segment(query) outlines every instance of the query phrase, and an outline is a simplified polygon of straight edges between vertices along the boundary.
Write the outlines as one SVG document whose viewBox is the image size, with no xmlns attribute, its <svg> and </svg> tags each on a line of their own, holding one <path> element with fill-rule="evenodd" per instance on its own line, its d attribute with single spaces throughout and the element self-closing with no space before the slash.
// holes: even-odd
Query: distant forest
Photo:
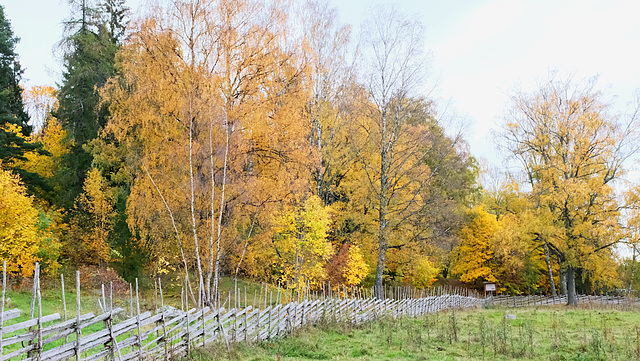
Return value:
<svg viewBox="0 0 640 361">
<path fill-rule="evenodd" d="M 517 294 L 566 293 L 574 304 L 576 292 L 639 292 L 637 246 L 640 239 L 640 189 L 624 177 L 638 151 L 637 114 L 613 114 L 593 79 L 579 80 L 552 74 L 534 92 L 514 92 L 496 141 L 516 167 L 480 184 L 486 172 L 470 153 L 461 133 L 455 133 L 422 89 L 428 73 L 422 23 L 392 8 L 376 8 L 357 37 L 351 26 L 339 23 L 337 11 L 325 1 L 175 0 L 139 15 L 132 14 L 124 0 L 74 1 L 57 49 L 63 63 L 64 74 L 56 87 L 40 86 L 24 89 L 20 84 L 22 72 L 15 49 L 20 34 L 13 34 L 9 15 L 0 8 L 0 257 L 14 281 L 33 274 L 36 261 L 50 277 L 67 268 L 113 269 L 125 280 L 166 275 L 186 279 L 209 301 L 217 292 L 222 275 L 317 289 L 325 283 L 374 286 L 376 296 L 381 297 L 385 285 L 409 284 L 422 289 L 442 279 L 455 278 L 479 289 L 485 281 L 496 282 L 499 292 Z M 626 243 L 633 257 L 622 259 L 616 248 Z"/>
</svg>

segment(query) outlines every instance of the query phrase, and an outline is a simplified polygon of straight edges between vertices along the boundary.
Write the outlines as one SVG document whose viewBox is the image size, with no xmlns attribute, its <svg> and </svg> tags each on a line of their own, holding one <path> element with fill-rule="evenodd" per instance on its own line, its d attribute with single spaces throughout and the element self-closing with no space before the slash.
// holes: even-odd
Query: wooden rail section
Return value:
<svg viewBox="0 0 640 361">
<path fill-rule="evenodd" d="M 515 296 L 507 296 L 501 295 L 499 296 L 486 298 L 484 302 L 485 306 L 513 307 L 514 308 L 534 306 L 559 305 L 567 305 L 567 296 L 559 296 L 555 297 L 543 295 Z M 600 307 L 611 307 L 628 308 L 640 306 L 640 298 L 634 297 L 628 297 L 605 295 L 578 295 L 578 305 Z"/>
<path fill-rule="evenodd" d="M 82 313 L 79 296 L 76 303 L 77 317 L 66 320 L 66 302 L 64 318 L 60 314 L 42 315 L 39 281 L 39 267 L 35 266 L 33 311 L 37 300 L 38 314 L 23 322 L 11 323 L 22 314 L 19 309 L 4 310 L 6 282 L 6 276 L 3 277 L 2 308 L 0 314 L 0 361 L 17 359 L 54 361 L 72 359 L 88 361 L 99 360 L 170 360 L 189 354 L 193 348 L 219 343 L 221 348 L 235 342 L 257 342 L 285 336 L 299 328 L 321 322 L 342 322 L 358 324 L 381 318 L 415 317 L 452 308 L 466 308 L 482 306 L 483 299 L 468 296 L 468 291 L 452 294 L 442 291 L 428 295 L 422 292 L 396 290 L 390 293 L 394 298 L 376 299 L 353 291 L 350 297 L 345 297 L 348 292 L 310 296 L 280 304 L 255 308 L 251 306 L 244 307 L 216 308 L 203 307 L 188 309 L 188 300 L 185 310 L 165 306 L 160 286 L 161 303 L 154 312 L 149 311 L 141 312 L 136 284 L 135 305 L 132 287 L 130 307 L 128 314 L 124 308 L 112 308 L 113 301 L 106 298 L 103 287 L 102 300 L 97 300 L 103 313 L 96 315 L 92 313 Z M 76 291 L 79 295 L 80 284 L 78 272 L 76 278 Z"/>
</svg>

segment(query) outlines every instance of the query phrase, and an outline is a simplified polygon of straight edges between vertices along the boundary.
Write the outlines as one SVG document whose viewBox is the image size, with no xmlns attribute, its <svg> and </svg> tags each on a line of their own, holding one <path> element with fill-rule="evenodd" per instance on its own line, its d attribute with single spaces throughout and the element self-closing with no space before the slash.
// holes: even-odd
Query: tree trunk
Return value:
<svg viewBox="0 0 640 361">
<path fill-rule="evenodd" d="M 560 268 L 559 272 L 560 278 L 560 294 L 564 296 L 568 295 L 567 294 L 567 272 L 565 269 L 561 268 Z"/>
<path fill-rule="evenodd" d="M 199 242 L 199 237 L 198 237 L 195 206 L 195 190 L 193 166 L 193 117 L 190 109 L 189 114 L 190 119 L 189 132 L 189 165 L 190 187 L 190 205 L 192 225 L 192 230 L 194 242 L 199 284 L 198 285 L 199 298 L 205 296 L 202 294 L 203 286 L 203 268 L 202 270 Z M 197 306 L 201 306 L 200 302 Z"/>
<path fill-rule="evenodd" d="M 567 305 L 572 306 L 577 306 L 578 303 L 575 286 L 575 268 L 570 266 L 566 268 L 567 289 L 568 301 Z"/>
<path fill-rule="evenodd" d="M 636 246 L 634 243 L 632 246 L 633 254 L 632 252 L 631 272 L 629 284 L 628 293 L 626 294 L 630 295 L 632 291 L 635 276 L 636 262 Z"/>
<path fill-rule="evenodd" d="M 374 287 L 374 297 L 378 299 L 384 299 L 384 293 L 382 281 L 386 252 L 386 244 L 384 247 L 381 240 L 377 259 L 377 263 L 375 280 Z"/>
<path fill-rule="evenodd" d="M 383 173 L 381 177 L 381 190 L 379 198 L 379 247 L 377 261 L 375 282 L 374 285 L 375 297 L 379 299 L 384 299 L 383 278 L 382 280 L 387 248 L 386 230 L 387 226 L 386 209 L 386 197 L 384 197 L 384 191 L 386 188 L 386 175 Z M 385 161 L 384 155 L 382 158 L 382 169 L 384 169 Z"/>
<path fill-rule="evenodd" d="M 230 132 L 229 128 L 230 126 L 228 116 L 228 110 L 225 116 L 225 133 L 226 137 L 223 170 L 222 188 L 220 198 L 220 205 L 219 209 L 217 230 L 216 249 L 216 256 L 214 266 L 214 271 L 213 290 L 215 296 L 219 291 L 220 262 L 221 258 L 221 225 L 225 202 L 225 196 L 226 180 L 228 160 L 229 144 Z"/>
<path fill-rule="evenodd" d="M 567 295 L 567 272 L 565 268 L 563 268 L 562 263 L 559 256 L 558 255 L 557 259 L 559 267 L 559 273 L 560 289 L 560 293 L 563 297 Z"/>
<path fill-rule="evenodd" d="M 213 122 L 210 118 L 209 127 L 209 148 L 210 152 L 209 156 L 210 160 L 211 192 L 211 225 L 209 241 L 208 245 L 210 254 L 209 257 L 209 268 L 207 278 L 207 292 L 209 296 L 210 304 L 217 307 L 217 295 L 212 288 L 212 278 L 214 270 L 214 245 L 215 223 L 215 177 L 214 170 L 215 168 L 213 142 Z"/>
<path fill-rule="evenodd" d="M 553 275 L 550 258 L 548 246 L 546 242 L 545 242 L 543 246 L 544 247 L 545 259 L 547 267 L 550 284 L 551 293 L 553 297 L 557 296 Z"/>
</svg>

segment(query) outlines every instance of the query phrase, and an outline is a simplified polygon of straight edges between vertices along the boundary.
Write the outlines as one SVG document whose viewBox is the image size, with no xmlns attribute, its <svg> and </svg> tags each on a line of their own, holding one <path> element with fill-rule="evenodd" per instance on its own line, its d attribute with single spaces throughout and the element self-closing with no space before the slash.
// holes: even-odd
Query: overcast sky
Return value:
<svg viewBox="0 0 640 361">
<path fill-rule="evenodd" d="M 623 110 L 633 98 L 634 91 L 640 87 L 640 21 L 636 20 L 640 12 L 640 1 L 552 0 L 510 1 L 505 0 L 483 1 L 401 0 L 381 2 L 397 4 L 400 10 L 419 17 L 425 25 L 425 50 L 431 53 L 430 80 L 437 85 L 435 94 L 441 105 L 452 104 L 448 109 L 467 122 L 466 137 L 475 156 L 488 160 L 490 165 L 500 166 L 502 157 L 496 155 L 491 135 L 508 104 L 507 94 L 517 87 L 528 91 L 551 70 L 574 74 L 579 78 L 599 75 L 599 89 L 604 91 L 607 99 L 614 99 L 618 109 Z M 15 34 L 22 39 L 17 48 L 24 71 L 24 85 L 54 85 L 60 80 L 60 60 L 52 53 L 62 34 L 62 20 L 68 16 L 67 0 L 4 0 L 5 13 L 12 23 Z M 370 0 L 330 0 L 339 10 L 343 22 L 353 24 L 357 30 L 367 13 Z M 138 6 L 139 0 L 128 2 L 135 11 Z"/>
</svg>

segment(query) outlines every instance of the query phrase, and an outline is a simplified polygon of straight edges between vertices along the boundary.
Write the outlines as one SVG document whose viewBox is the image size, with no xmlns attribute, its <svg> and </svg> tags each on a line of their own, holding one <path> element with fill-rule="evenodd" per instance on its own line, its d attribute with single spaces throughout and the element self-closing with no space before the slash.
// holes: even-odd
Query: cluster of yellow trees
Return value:
<svg viewBox="0 0 640 361">
<path fill-rule="evenodd" d="M 102 99 L 111 114 L 100 139 L 94 142 L 94 151 L 115 164 L 104 166 L 118 171 L 108 176 L 131 185 L 127 209 L 129 225 L 146 244 L 155 257 L 174 255 L 166 265 L 157 261 L 155 272 L 164 272 L 170 266 L 191 270 L 206 298 L 216 294 L 220 273 L 229 270 L 272 281 L 290 282 L 294 287 L 317 286 L 330 279 L 328 269 L 339 267 L 332 281 L 358 285 L 374 269 L 377 289 L 381 290 L 384 270 L 398 273 L 398 279 L 426 285 L 435 277 L 435 268 L 424 265 L 436 260 L 426 227 L 421 227 L 430 200 L 437 198 L 429 184 L 441 176 L 437 168 L 442 164 L 458 162 L 464 172 L 472 172 L 473 162 L 462 151 L 460 140 L 446 137 L 434 117 L 430 102 L 413 96 L 413 84 L 422 72 L 416 40 L 419 36 L 417 25 L 392 12 L 372 23 L 370 51 L 370 70 L 362 83 L 348 61 L 348 28 L 335 26 L 335 14 L 322 3 L 308 3 L 302 15 L 305 19 L 299 32 L 285 4 L 254 1 L 182 1 L 137 22 L 120 52 L 119 71 L 101 90 Z"/>
<path fill-rule="evenodd" d="M 471 281 L 481 277 L 490 281 L 499 281 L 503 287 L 518 287 L 529 274 L 527 267 L 547 271 L 546 286 L 554 295 L 556 290 L 554 275 L 559 279 L 561 293 L 569 295 L 569 304 L 577 304 L 576 283 L 590 283 L 583 289 L 610 289 L 621 286 L 617 272 L 618 265 L 615 246 L 622 242 L 632 244 L 635 258 L 637 199 L 638 188 L 625 177 L 625 168 L 638 150 L 636 130 L 638 120 L 636 112 L 625 116 L 614 116 L 599 92 L 594 89 L 595 80 L 577 82 L 558 78 L 552 75 L 536 92 L 515 94 L 512 98 L 513 106 L 502 131 L 503 143 L 520 165 L 520 187 L 513 180 L 486 194 L 485 201 L 486 208 L 480 207 L 470 211 L 472 222 L 463 229 L 458 253 L 459 261 L 453 271 L 462 274 L 462 281 Z M 634 280 L 632 276 L 625 281 L 633 286 Z"/>
<path fill-rule="evenodd" d="M 337 24 L 337 14 L 324 3 L 310 0 L 296 11 L 288 2 L 248 0 L 175 0 L 130 22 L 126 39 L 119 43 L 112 76 L 94 87 L 99 133 L 96 138 L 80 140 L 80 127 L 56 109 L 56 98 L 70 102 L 53 89 L 35 88 L 25 93 L 25 103 L 39 111 L 46 120 L 33 134 L 46 152 L 32 152 L 12 166 L 52 179 L 66 171 L 63 161 L 79 143 L 92 162 L 81 180 L 81 190 L 70 210 L 48 204 L 23 186 L 8 168 L 0 172 L 0 255 L 17 266 L 9 271 L 30 274 L 33 261 L 40 258 L 54 270 L 60 257 L 70 264 L 110 265 L 129 256 L 121 243 L 143 255 L 146 272 L 184 274 L 205 300 L 214 300 L 223 273 L 276 282 L 289 282 L 292 287 L 316 287 L 326 282 L 356 285 L 367 282 L 375 286 L 376 295 L 382 296 L 384 281 L 407 282 L 427 288 L 437 276 L 459 276 L 463 282 L 497 281 L 501 289 L 513 292 L 556 291 L 556 278 L 562 291 L 575 296 L 576 279 L 601 287 L 615 286 L 616 261 L 611 246 L 630 237 L 622 209 L 633 209 L 633 192 L 620 203 L 612 185 L 622 176 L 624 161 L 636 151 L 631 141 L 635 119 L 622 122 L 611 116 L 593 87 L 553 79 L 536 93 L 513 95 L 513 108 L 504 126 L 502 143 L 520 163 L 523 171 L 495 189 L 481 190 L 476 181 L 479 170 L 460 136 L 446 135 L 430 100 L 418 96 L 425 72 L 421 25 L 392 10 L 378 9 L 365 28 L 362 43 L 352 44 L 350 27 Z M 54 182 L 53 193 L 65 193 L 61 182 Z"/>
<path fill-rule="evenodd" d="M 68 150 L 66 143 L 67 134 L 58 121 L 49 115 L 56 106 L 55 91 L 52 87 L 35 87 L 24 93 L 25 102 L 34 107 L 34 111 L 42 114 L 42 119 L 49 118 L 46 124 L 40 124 L 38 130 L 31 136 L 24 136 L 20 127 L 12 124 L 3 124 L 2 129 L 11 132 L 29 144 L 41 143 L 42 150 L 26 152 L 24 156 L 10 162 L 0 162 L 0 254 L 2 259 L 8 260 L 8 273 L 26 276 L 32 275 L 35 267 L 35 262 L 41 262 L 48 273 L 54 273 L 60 268 L 59 259 L 62 245 L 61 238 L 66 228 L 61 212 L 47 202 L 41 190 L 27 189 L 19 175 L 12 171 L 13 167 L 47 178 L 53 177 L 58 168 L 59 160 Z"/>
<path fill-rule="evenodd" d="M 436 118 L 432 102 L 417 96 L 423 69 L 420 25 L 389 9 L 370 22 L 369 39 L 355 53 L 349 27 L 337 25 L 337 14 L 324 3 L 310 1 L 296 11 L 283 2 L 223 1 L 174 1 L 129 24 L 128 37 L 119 45 L 113 75 L 93 88 L 98 98 L 93 117 L 75 106 L 79 102 L 90 104 L 74 87 L 64 85 L 61 90 L 37 88 L 25 92 L 25 103 L 45 120 L 34 132 L 44 151 L 30 153 L 25 163 L 12 163 L 12 168 L 28 169 L 51 181 L 54 194 L 73 194 L 67 185 L 81 167 L 73 165 L 90 155 L 90 166 L 79 178 L 81 191 L 65 209 L 63 201 L 42 202 L 42 208 L 55 213 L 60 224 L 55 234 L 58 257 L 69 265 L 113 265 L 135 253 L 145 255 L 142 266 L 151 274 L 183 274 L 209 300 L 215 295 L 222 273 L 276 282 L 287 282 L 293 287 L 316 287 L 324 283 L 357 285 L 367 278 L 381 293 L 383 279 L 429 286 L 455 244 L 466 206 L 475 193 L 477 168 L 460 136 L 448 137 Z M 78 32 L 68 39 L 79 43 L 103 39 L 90 18 L 81 18 Z M 42 243 L 34 242 L 20 251 L 30 263 L 40 257 Z M 13 186 L 28 201 L 35 201 L 8 171 Z M 128 228 L 127 248 L 122 247 L 122 227 Z M 99 135 L 91 139 L 89 130 L 98 123 Z M 69 65 L 81 55 L 67 55 Z M 78 81 L 69 68 L 66 78 Z M 2 256 L 14 262 L 18 259 L 7 253 Z M 88 126 L 83 118 L 95 119 Z"/>
</svg>

